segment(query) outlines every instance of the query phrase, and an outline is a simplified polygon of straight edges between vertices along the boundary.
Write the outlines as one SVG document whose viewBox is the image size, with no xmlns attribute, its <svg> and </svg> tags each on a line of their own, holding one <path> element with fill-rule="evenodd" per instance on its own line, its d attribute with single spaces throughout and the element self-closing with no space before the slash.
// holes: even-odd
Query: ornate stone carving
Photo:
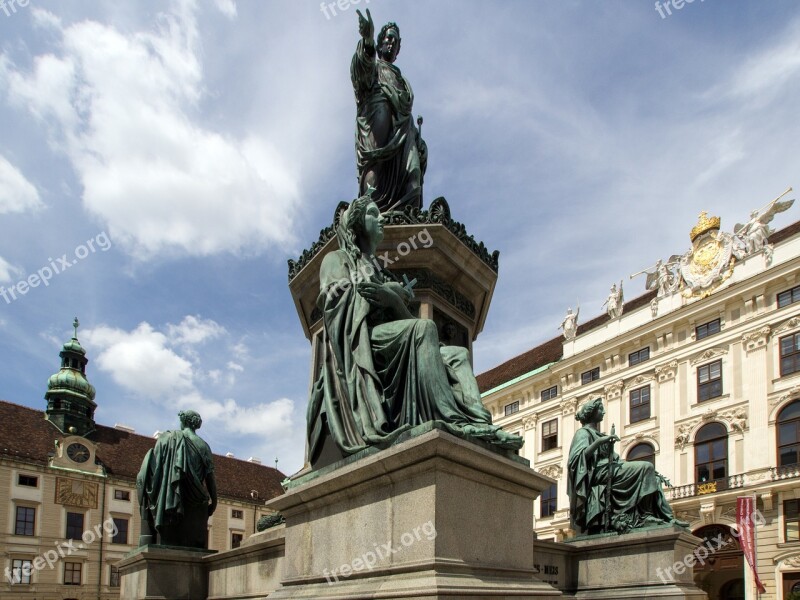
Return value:
<svg viewBox="0 0 800 600">
<path fill-rule="evenodd" d="M 577 398 L 572 398 L 568 399 L 564 399 L 560 404 L 562 410 L 562 414 L 565 415 L 574 414 L 577 408 L 578 400 Z"/>
<path fill-rule="evenodd" d="M 655 373 L 659 383 L 667 381 L 676 378 L 678 367 L 678 362 L 674 360 L 655 367 Z"/>
<path fill-rule="evenodd" d="M 604 387 L 604 395 L 606 400 L 612 400 L 621 396 L 624 385 L 623 379 L 609 384 Z"/>
<path fill-rule="evenodd" d="M 796 555 L 798 556 L 793 556 L 782 560 L 779 565 L 779 570 L 787 569 L 792 568 L 792 569 L 796 568 L 800 568 L 800 555 Z"/>
<path fill-rule="evenodd" d="M 675 440 L 677 446 L 682 452 L 690 440 L 692 427 L 689 423 L 683 424 L 678 427 L 678 433 Z"/>
<path fill-rule="evenodd" d="M 738 408 L 719 413 L 718 416 L 728 421 L 730 428 L 735 431 L 744 432 L 748 425 L 748 418 L 747 411 L 743 406 Z"/>
<path fill-rule="evenodd" d="M 651 432 L 639 432 L 632 436 L 621 441 L 621 449 L 624 451 L 636 443 L 643 442 L 658 442 L 659 438 L 659 431 L 653 431 Z"/>
<path fill-rule="evenodd" d="M 795 316 L 783 322 L 775 328 L 774 333 L 778 334 L 797 328 L 800 324 L 800 316 Z"/>
<path fill-rule="evenodd" d="M 785 393 L 778 397 L 774 397 L 770 400 L 769 404 L 771 409 L 784 402 L 800 394 L 800 385 L 795 385 L 789 390 Z"/>
<path fill-rule="evenodd" d="M 535 429 L 538 421 L 538 414 L 534 413 L 534 414 L 527 417 L 523 418 L 523 426 L 525 431 L 527 431 Z"/>
<path fill-rule="evenodd" d="M 700 354 L 695 356 L 690 362 L 692 366 L 715 359 L 728 353 L 728 347 L 719 347 L 709 348 Z"/>
<path fill-rule="evenodd" d="M 458 238 L 461 243 L 477 256 L 495 272 L 498 272 L 499 258 L 499 251 L 489 252 L 483 242 L 476 241 L 473 235 L 468 234 L 464 225 L 451 218 L 449 206 L 443 197 L 439 197 L 431 203 L 429 210 L 421 210 L 411 206 L 406 206 L 402 212 L 396 211 L 384 213 L 385 225 L 432 224 L 441 224 Z M 333 224 L 320 231 L 319 239 L 308 249 L 304 250 L 298 259 L 288 261 L 288 278 L 290 282 L 335 235 L 341 215 L 348 206 L 347 202 L 340 202 L 336 210 Z"/>
<path fill-rule="evenodd" d="M 744 349 L 748 352 L 766 346 L 771 330 L 770 326 L 765 326 L 757 330 L 745 333 L 742 337 L 742 342 Z"/>
<path fill-rule="evenodd" d="M 552 464 L 539 468 L 538 471 L 541 474 L 556 480 L 560 479 L 563 472 L 563 467 L 559 464 Z"/>
<path fill-rule="evenodd" d="M 650 374 L 640 374 L 632 380 L 628 382 L 625 387 L 629 389 L 633 389 L 644 385 L 653 381 L 654 380 L 654 376 Z"/>
</svg>

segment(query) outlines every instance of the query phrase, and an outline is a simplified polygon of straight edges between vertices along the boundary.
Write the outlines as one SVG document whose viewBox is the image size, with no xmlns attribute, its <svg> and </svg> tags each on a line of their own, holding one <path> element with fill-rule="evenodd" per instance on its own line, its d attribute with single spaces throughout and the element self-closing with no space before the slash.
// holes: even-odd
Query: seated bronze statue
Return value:
<svg viewBox="0 0 800 600">
<path fill-rule="evenodd" d="M 320 371 L 312 390 L 307 415 L 310 464 L 315 467 L 332 460 L 319 461 L 324 446 L 334 443 L 341 458 L 373 445 L 388 445 L 402 432 L 426 422 L 437 421 L 446 429 L 462 437 L 479 439 L 505 448 L 518 449 L 524 443 L 521 437 L 509 434 L 492 424 L 490 413 L 483 407 L 466 348 L 440 345 L 436 326 L 432 320 L 416 318 L 409 310 L 410 292 L 390 273 L 379 266 L 374 253 L 383 236 L 383 219 L 375 202 L 367 194 L 354 201 L 341 216 L 337 231 L 339 249 L 325 256 L 320 269 L 320 292 L 317 303 L 323 313 L 324 327 Z"/>
<path fill-rule="evenodd" d="M 688 524 L 675 518 L 663 492 L 662 485 L 664 480 L 651 463 L 644 461 L 622 461 L 613 450 L 613 443 L 620 440 L 616 435 L 602 433 L 597 429 L 604 416 L 603 402 L 599 398 L 587 403 L 577 413 L 575 418 L 583 424 L 572 440 L 568 461 L 568 493 L 570 500 L 570 511 L 574 529 L 585 534 L 591 534 L 614 531 L 620 533 L 647 526 L 673 523 L 685 528 Z"/>
<path fill-rule="evenodd" d="M 207 548 L 208 517 L 215 511 L 217 503 L 216 486 L 212 453 L 207 443 L 194 432 L 203 424 L 200 415 L 194 411 L 188 410 L 179 412 L 181 431 L 165 431 L 158 438 L 154 448 L 147 452 L 137 478 L 137 491 L 142 521 L 139 545 L 154 544 L 202 548 Z"/>
</svg>

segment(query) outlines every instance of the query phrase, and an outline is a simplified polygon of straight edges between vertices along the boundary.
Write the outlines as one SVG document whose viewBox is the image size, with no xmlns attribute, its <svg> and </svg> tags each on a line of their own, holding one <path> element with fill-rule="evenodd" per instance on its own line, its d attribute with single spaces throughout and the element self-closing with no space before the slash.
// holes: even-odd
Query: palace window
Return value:
<svg viewBox="0 0 800 600">
<path fill-rule="evenodd" d="M 553 386 L 541 391 L 540 395 L 541 401 L 546 401 L 552 399 L 556 397 L 558 393 L 558 386 Z"/>
<path fill-rule="evenodd" d="M 558 444 L 558 420 L 554 419 L 544 423 L 542 426 L 542 452 L 557 448 Z"/>
<path fill-rule="evenodd" d="M 800 541 L 800 500 L 794 499 L 789 500 L 785 500 L 783 504 L 784 522 L 784 542 L 795 542 Z"/>
<path fill-rule="evenodd" d="M 780 338 L 780 370 L 781 376 L 786 376 L 800 371 L 800 333 L 796 333 L 785 337 Z"/>
<path fill-rule="evenodd" d="M 28 559 L 12 559 L 12 569 L 9 577 L 7 574 L 6 577 L 12 585 L 31 585 L 32 561 Z"/>
<path fill-rule="evenodd" d="M 719 318 L 718 318 L 696 327 L 696 340 L 700 340 L 715 334 L 719 333 L 721 329 L 721 322 Z"/>
<path fill-rule="evenodd" d="M 35 508 L 22 506 L 16 506 L 15 535 L 33 536 L 35 528 Z"/>
<path fill-rule="evenodd" d="M 126 490 L 114 489 L 114 498 L 117 500 L 130 501 L 130 491 Z"/>
<path fill-rule="evenodd" d="M 633 423 L 649 419 L 651 414 L 650 399 L 650 385 L 630 391 L 630 423 Z"/>
<path fill-rule="evenodd" d="M 239 548 L 243 539 L 243 533 L 231 532 L 231 549 Z"/>
<path fill-rule="evenodd" d="M 540 518 L 546 518 L 552 516 L 555 512 L 557 508 L 557 484 L 552 484 L 542 491 L 540 498 Z"/>
<path fill-rule="evenodd" d="M 18 477 L 18 485 L 21 486 L 34 487 L 38 487 L 38 477 L 29 475 L 19 474 Z"/>
<path fill-rule="evenodd" d="M 513 414 L 519 412 L 520 408 L 520 404 L 519 401 L 515 401 L 504 406 L 504 416 L 508 416 Z"/>
<path fill-rule="evenodd" d="M 239 509 L 232 509 L 231 512 L 231 518 L 234 519 L 242 519 L 244 518 L 244 514 L 243 510 Z"/>
<path fill-rule="evenodd" d="M 781 466 L 800 464 L 800 400 L 797 400 L 785 407 L 780 413 L 777 420 L 778 434 L 778 465 Z"/>
<path fill-rule="evenodd" d="M 67 512 L 65 539 L 72 540 L 77 540 L 81 539 L 84 531 L 84 513 L 79 513 Z"/>
<path fill-rule="evenodd" d="M 702 402 L 722 395 L 722 386 L 721 359 L 708 364 L 698 367 L 697 373 L 698 387 L 698 402 Z"/>
<path fill-rule="evenodd" d="M 650 356 L 650 351 L 649 346 L 629 354 L 628 358 L 629 366 L 633 366 L 642 362 L 649 360 Z"/>
<path fill-rule="evenodd" d="M 117 533 L 112 537 L 111 544 L 128 544 L 128 526 L 129 522 L 128 519 L 118 518 L 114 517 L 113 522 L 115 526 Z"/>
<path fill-rule="evenodd" d="M 82 563 L 76 562 L 64 562 L 64 585 L 81 585 Z"/>
<path fill-rule="evenodd" d="M 777 304 L 778 308 L 782 308 L 790 305 L 799 301 L 800 301 L 800 285 L 793 288 L 782 292 L 777 295 Z"/>
<path fill-rule="evenodd" d="M 581 384 L 584 385 L 596 380 L 600 379 L 600 370 L 598 366 L 588 371 L 583 372 L 581 375 Z"/>
<path fill-rule="evenodd" d="M 634 445 L 629 451 L 627 457 L 627 461 L 644 461 L 655 465 L 655 451 L 653 446 L 649 443 L 645 442 Z"/>
<path fill-rule="evenodd" d="M 698 432 L 695 438 L 695 451 L 696 481 L 698 485 L 711 482 L 716 482 L 724 490 L 726 486 L 728 454 L 727 443 L 727 432 L 724 425 L 715 422 L 703 426 Z"/>
</svg>

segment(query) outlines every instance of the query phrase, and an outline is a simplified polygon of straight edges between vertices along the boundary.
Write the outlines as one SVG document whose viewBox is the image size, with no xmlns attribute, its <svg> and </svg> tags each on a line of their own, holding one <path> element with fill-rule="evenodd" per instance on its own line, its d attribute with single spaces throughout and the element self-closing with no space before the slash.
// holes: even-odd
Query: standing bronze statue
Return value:
<svg viewBox="0 0 800 600">
<path fill-rule="evenodd" d="M 200 415 L 194 411 L 188 410 L 179 412 L 181 431 L 165 431 L 158 438 L 154 448 L 146 453 L 137 480 L 137 491 L 142 522 L 139 546 L 155 543 L 164 545 L 207 548 L 207 520 L 217 506 L 217 496 L 212 453 L 207 443 L 195 433 L 203 425 Z"/>
<path fill-rule="evenodd" d="M 607 435 L 600 432 L 598 426 L 605 414 L 602 400 L 598 398 L 584 405 L 575 416 L 583 425 L 576 433 L 572 441 L 568 460 L 568 494 L 570 498 L 570 511 L 574 528 L 587 535 L 607 531 L 624 533 L 632 529 L 653 525 L 673 523 L 686 528 L 688 523 L 676 520 L 662 490 L 663 477 L 658 474 L 651 463 L 644 461 L 622 461 L 613 450 L 613 444 L 620 439 L 612 433 Z"/>
<path fill-rule="evenodd" d="M 399 27 L 394 23 L 388 23 L 380 30 L 376 43 L 372 18 L 367 8 L 365 17 L 358 10 L 360 39 L 351 63 L 351 76 L 357 104 L 357 117 L 355 138 L 359 183 L 359 195 L 365 195 L 370 187 L 374 189 L 373 198 L 381 212 L 401 210 L 406 206 L 422 208 L 422 183 L 427 164 L 427 147 L 413 121 L 413 91 L 408 81 L 394 64 L 401 45 Z"/>
<path fill-rule="evenodd" d="M 339 249 L 326 255 L 320 269 L 320 291 L 317 303 L 323 313 L 324 325 L 319 374 L 312 389 L 308 410 L 309 461 L 314 469 L 371 446 L 390 445 L 399 433 L 426 422 L 437 421 L 444 428 L 460 437 L 478 439 L 508 449 L 519 449 L 524 441 L 520 436 L 510 434 L 492 424 L 491 414 L 484 408 L 466 347 L 440 346 L 436 323 L 432 320 L 416 318 L 409 310 L 410 292 L 391 273 L 380 267 L 374 252 L 383 237 L 383 219 L 375 202 L 367 195 L 356 199 L 341 216 L 337 231 Z"/>
</svg>

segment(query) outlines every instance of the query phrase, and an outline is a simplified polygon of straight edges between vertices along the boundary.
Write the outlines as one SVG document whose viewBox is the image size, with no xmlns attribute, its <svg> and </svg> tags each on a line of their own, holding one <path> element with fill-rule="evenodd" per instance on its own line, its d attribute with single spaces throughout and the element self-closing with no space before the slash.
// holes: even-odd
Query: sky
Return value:
<svg viewBox="0 0 800 600">
<path fill-rule="evenodd" d="M 0 3 L 0 287 L 0 399 L 43 410 L 47 378 L 58 370 L 60 346 L 72 336 L 72 318 L 80 317 L 79 339 L 88 352 L 87 378 L 97 389 L 97 422 L 126 425 L 145 435 L 177 426 L 177 411 L 193 407 L 204 417 L 201 433 L 216 453 L 257 458 L 289 474 L 303 467 L 311 354 L 287 286 L 287 259 L 297 257 L 331 221 L 336 205 L 358 194 L 353 140 L 355 105 L 348 67 L 359 36 L 356 9 L 369 8 L 376 25 L 397 21 L 403 42 L 396 64 L 411 83 L 429 153 L 424 199 L 446 196 L 454 218 L 500 256 L 499 278 L 484 330 L 474 345 L 475 370 L 480 373 L 555 336 L 566 309 L 580 303 L 582 322 L 598 315 L 612 283 L 623 280 L 626 300 L 644 293 L 644 279 L 628 275 L 690 248 L 689 233 L 702 209 L 720 217 L 726 231 L 790 187 L 800 186 L 800 7 L 795 0 L 602 1 L 341 0 L 339 5 L 310 0 L 182 0 L 166 1 L 6 0 Z M 773 221 L 776 229 L 800 219 L 796 207 Z"/>
</svg>

